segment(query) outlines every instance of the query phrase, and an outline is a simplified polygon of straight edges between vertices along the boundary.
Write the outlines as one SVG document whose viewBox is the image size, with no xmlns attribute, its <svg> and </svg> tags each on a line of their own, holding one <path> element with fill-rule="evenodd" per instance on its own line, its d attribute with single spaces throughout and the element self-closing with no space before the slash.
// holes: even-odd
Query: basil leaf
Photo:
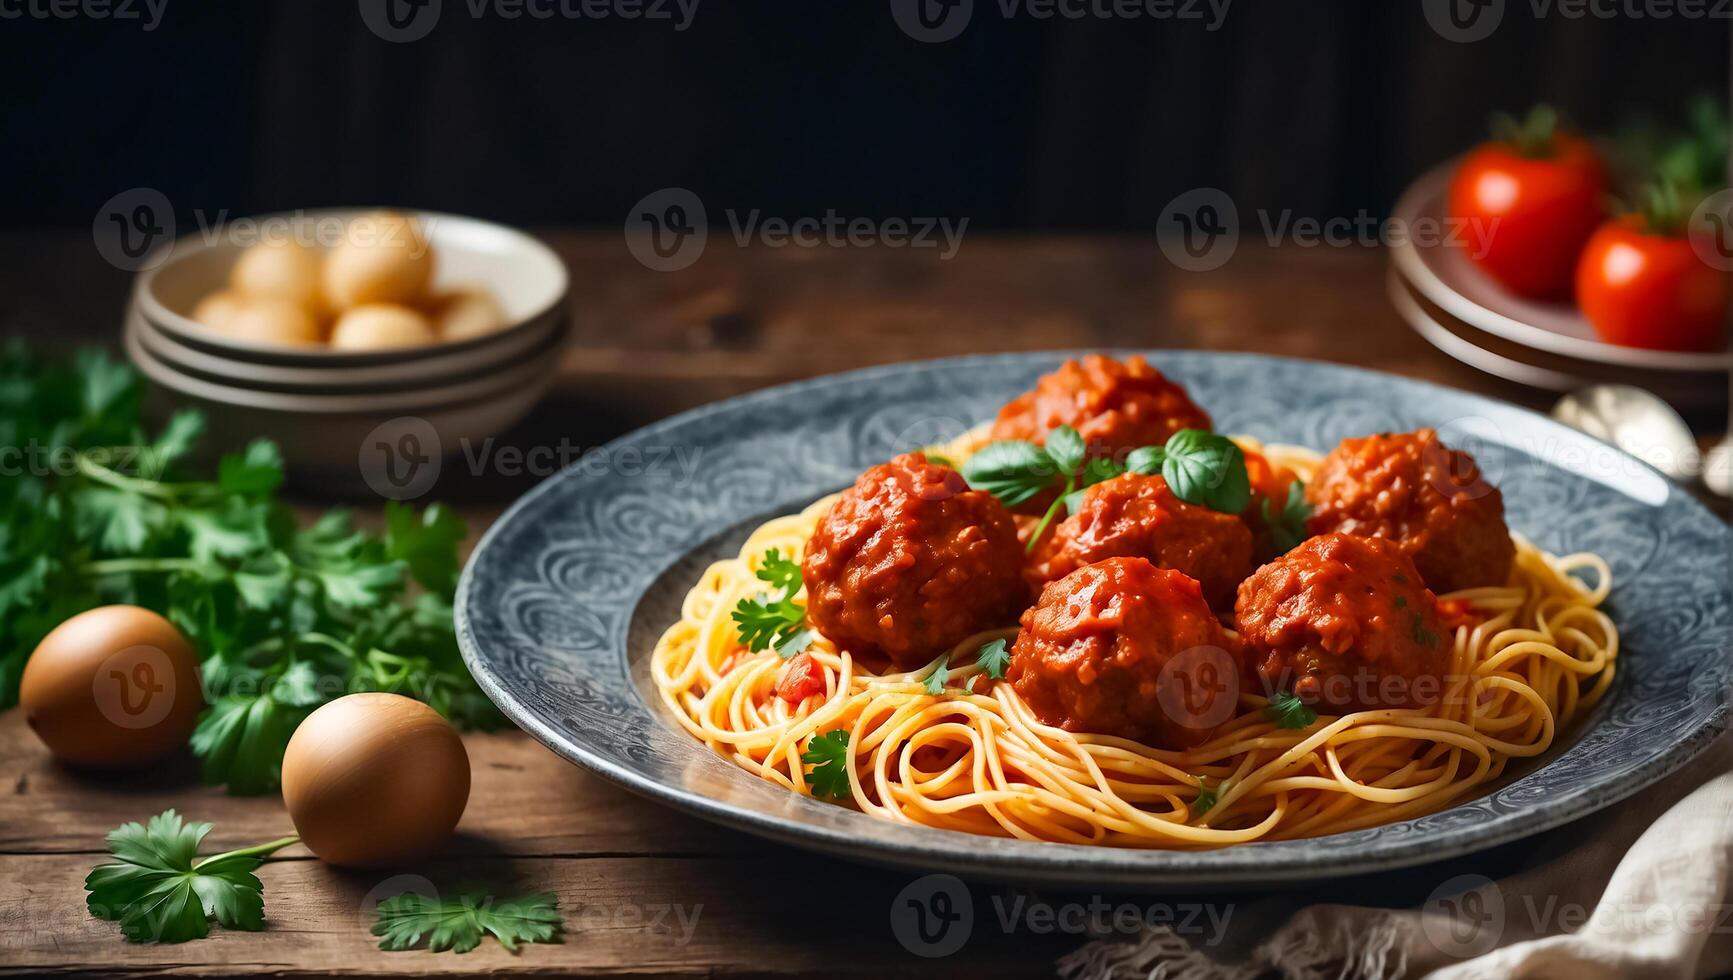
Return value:
<svg viewBox="0 0 1733 980">
<path fill-rule="evenodd" d="M 1168 441 L 1161 473 L 1177 497 L 1187 502 L 1204 506 L 1223 513 L 1240 514 L 1250 503 L 1250 483 L 1242 451 L 1227 437 L 1188 428 L 1177 433 Z"/>
<path fill-rule="evenodd" d="M 1109 457 L 1096 457 L 1089 460 L 1085 465 L 1080 483 L 1083 488 L 1123 475 L 1127 468 Z"/>
<path fill-rule="evenodd" d="M 1307 525 L 1313 510 L 1304 497 L 1304 485 L 1297 479 L 1290 483 L 1286 501 L 1279 514 L 1274 512 L 1269 498 L 1261 500 L 1261 514 L 1270 533 L 1272 544 L 1283 555 L 1307 539 Z"/>
<path fill-rule="evenodd" d="M 1044 449 L 1031 443 L 1020 441 L 997 441 L 984 446 L 972 456 L 963 468 L 963 475 L 971 487 L 988 492 L 1007 506 L 1014 506 L 1032 498 L 1050 486 L 1057 471 L 1052 459 Z"/>
<path fill-rule="evenodd" d="M 1161 472 L 1166 456 L 1166 450 L 1161 447 L 1147 446 L 1133 450 L 1127 457 L 1126 468 L 1129 472 L 1145 475 L 1155 475 Z"/>
<path fill-rule="evenodd" d="M 1049 431 L 1045 441 L 1046 452 L 1057 467 L 1059 472 L 1068 475 L 1076 472 L 1083 462 L 1086 454 L 1086 445 L 1077 430 L 1070 426 L 1062 425 Z"/>
</svg>

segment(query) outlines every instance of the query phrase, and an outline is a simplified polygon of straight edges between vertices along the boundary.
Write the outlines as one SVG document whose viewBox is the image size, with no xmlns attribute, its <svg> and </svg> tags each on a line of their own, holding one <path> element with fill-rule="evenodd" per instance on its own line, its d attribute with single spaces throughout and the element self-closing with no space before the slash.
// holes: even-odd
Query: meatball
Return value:
<svg viewBox="0 0 1733 980">
<path fill-rule="evenodd" d="M 1040 378 L 1033 390 L 1016 398 L 1001 410 L 991 430 L 992 439 L 1043 442 L 1048 431 L 1063 424 L 1079 430 L 1093 455 L 1120 455 L 1145 445 L 1161 445 L 1174 433 L 1186 428 L 1212 429 L 1211 417 L 1195 404 L 1183 388 L 1160 373 L 1139 355 L 1122 362 L 1100 355 L 1089 355 L 1081 361 L 1068 360 L 1057 370 Z"/>
<path fill-rule="evenodd" d="M 1258 570 L 1240 586 L 1236 608 L 1239 635 L 1266 690 L 1288 689 L 1305 701 L 1335 709 L 1406 707 L 1436 701 L 1453 647 L 1433 593 L 1425 587 L 1413 562 L 1396 542 L 1329 533 L 1312 539 Z"/>
<path fill-rule="evenodd" d="M 1026 574 L 1035 585 L 1064 577 L 1079 567 L 1113 557 L 1144 557 L 1159 567 L 1176 570 L 1198 581 L 1212 608 L 1231 608 L 1236 587 L 1252 571 L 1253 533 L 1240 518 L 1179 500 L 1160 475 L 1127 474 L 1096 484 L 1085 491 L 1077 511 L 1058 524 L 1054 533 L 1039 545 Z"/>
<path fill-rule="evenodd" d="M 1006 676 L 1016 692 L 1043 722 L 1069 731 L 1117 736 L 1173 750 L 1200 745 L 1233 716 L 1237 708 L 1240 670 L 1236 644 L 1207 607 L 1196 581 L 1176 571 L 1158 568 L 1142 557 L 1120 557 L 1087 565 L 1046 586 L 1038 604 L 1024 612 Z"/>
<path fill-rule="evenodd" d="M 823 515 L 805 549 L 802 566 L 810 620 L 823 635 L 857 656 L 886 658 L 899 667 L 914 667 L 979 631 L 1009 623 L 1028 595 L 1020 573 L 1023 551 L 1011 516 L 991 494 L 970 490 L 960 474 L 912 452 L 867 470 Z"/>
<path fill-rule="evenodd" d="M 1305 494 L 1314 509 L 1306 528 L 1316 535 L 1333 531 L 1394 540 L 1413 559 L 1427 585 L 1441 593 L 1483 585 L 1503 585 L 1510 577 L 1510 565 L 1517 553 L 1504 520 L 1504 495 L 1482 478 L 1472 456 L 1444 444 L 1430 428 L 1414 432 L 1344 440 L 1319 465 Z"/>
</svg>

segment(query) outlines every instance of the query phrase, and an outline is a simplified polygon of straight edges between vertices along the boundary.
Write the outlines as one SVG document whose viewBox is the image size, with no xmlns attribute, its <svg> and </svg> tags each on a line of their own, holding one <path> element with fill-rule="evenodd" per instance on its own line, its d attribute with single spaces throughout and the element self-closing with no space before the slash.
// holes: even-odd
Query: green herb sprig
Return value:
<svg viewBox="0 0 1733 980">
<path fill-rule="evenodd" d="M 977 656 L 977 663 L 991 679 L 1003 679 L 1010 662 L 1010 654 L 1006 639 L 998 638 L 980 646 Z"/>
<path fill-rule="evenodd" d="M 949 677 L 949 655 L 947 654 L 936 663 L 933 668 L 923 680 L 923 690 L 930 696 L 940 696 L 944 694 Z"/>
<path fill-rule="evenodd" d="M 801 757 L 803 763 L 812 767 L 806 774 L 806 780 L 813 796 L 847 799 L 851 793 L 848 747 L 851 733 L 846 729 L 836 729 L 820 735 L 813 735 Z"/>
<path fill-rule="evenodd" d="M 556 943 L 563 927 L 558 898 L 552 893 L 540 893 L 502 899 L 474 890 L 451 896 L 435 897 L 409 891 L 382 901 L 377 908 L 377 921 L 370 931 L 381 938 L 379 949 L 390 951 L 410 950 L 422 945 L 430 952 L 452 951 L 461 954 L 477 948 L 485 935 L 492 935 L 507 952 L 518 953 L 521 943 Z"/>
<path fill-rule="evenodd" d="M 805 628 L 806 608 L 793 600 L 803 586 L 799 561 L 782 556 L 778 549 L 771 548 L 764 555 L 754 576 L 782 592 L 780 596 L 762 594 L 755 598 L 739 600 L 730 617 L 736 623 L 740 640 L 750 651 L 757 652 L 775 646 L 779 655 L 786 659 L 809 646 L 814 636 Z"/>
<path fill-rule="evenodd" d="M 108 834 L 107 841 L 116 862 L 95 867 L 86 878 L 87 908 L 93 917 L 118 922 L 124 937 L 133 943 L 178 943 L 206 937 L 210 919 L 229 929 L 256 931 L 264 928 L 262 884 L 254 874 L 266 856 L 299 840 L 294 836 L 198 859 L 197 848 L 213 826 L 208 823 L 187 823 L 172 809 L 151 818 L 145 825 L 129 821 Z"/>
<path fill-rule="evenodd" d="M 1205 814 L 1216 806 L 1219 800 L 1220 785 L 1212 788 L 1204 777 L 1199 777 L 1197 794 L 1194 799 L 1191 808 L 1193 815 L 1201 815 Z"/>
<path fill-rule="evenodd" d="M 1049 431 L 1043 447 L 1027 441 L 1000 440 L 982 447 L 965 465 L 962 472 L 971 487 L 990 493 L 1008 507 L 1015 507 L 1050 489 L 1059 491 L 1029 538 L 1027 549 L 1032 550 L 1061 507 L 1075 514 L 1086 488 L 1129 472 L 1148 475 L 1161 474 L 1178 499 L 1229 514 L 1242 514 L 1251 502 L 1250 480 L 1242 450 L 1227 437 L 1197 429 L 1181 430 L 1169 438 L 1165 445 L 1141 447 L 1130 452 L 1123 464 L 1109 457 L 1086 457 L 1086 445 L 1074 428 L 1062 426 Z"/>
<path fill-rule="evenodd" d="M 1279 728 L 1296 730 L 1305 729 L 1317 721 L 1317 712 L 1308 706 L 1297 696 L 1288 692 L 1276 692 L 1270 698 L 1264 710 L 1264 716 Z"/>
<path fill-rule="evenodd" d="M 1305 499 L 1304 486 L 1299 480 L 1290 483 L 1286 500 L 1279 513 L 1272 510 L 1270 498 L 1263 498 L 1260 503 L 1260 512 L 1265 525 L 1269 530 L 1271 542 L 1278 554 L 1285 554 L 1305 541 L 1308 537 L 1307 524 L 1313 513 L 1313 509 Z"/>
</svg>

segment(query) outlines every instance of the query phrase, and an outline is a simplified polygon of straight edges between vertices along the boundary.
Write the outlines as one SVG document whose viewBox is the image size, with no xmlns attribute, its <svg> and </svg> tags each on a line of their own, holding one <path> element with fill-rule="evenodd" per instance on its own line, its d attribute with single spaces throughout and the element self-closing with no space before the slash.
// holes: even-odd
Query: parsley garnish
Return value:
<svg viewBox="0 0 1733 980">
<path fill-rule="evenodd" d="M 813 796 L 825 796 L 837 799 L 845 799 L 851 795 L 849 755 L 848 750 L 850 735 L 847 729 L 836 729 L 821 735 L 814 735 L 809 739 L 807 749 L 801 756 L 802 762 L 813 767 L 806 775 Z"/>
<path fill-rule="evenodd" d="M 134 603 L 162 613 L 184 631 L 204 659 L 200 670 L 210 703 L 191 742 L 208 782 L 225 783 L 234 794 L 275 790 L 282 753 L 296 724 L 315 706 L 344 694 L 375 689 L 420 698 L 463 727 L 493 727 L 501 718 L 462 665 L 449 606 L 465 527 L 454 513 L 437 505 L 421 510 L 393 502 L 385 508 L 383 536 L 360 532 L 343 512 L 334 510 L 304 529 L 278 495 L 286 474 L 275 444 L 258 439 L 203 471 L 190 463 L 205 426 L 197 411 L 176 413 L 153 439 L 141 425 L 139 380 L 130 368 L 92 351 L 68 361 L 40 358 L 16 343 L 0 347 L 0 444 L 40 450 L 43 466 L 27 455 L 19 472 L 0 480 L 0 709 L 14 703 L 24 662 L 46 632 L 71 615 L 107 603 Z"/>
<path fill-rule="evenodd" d="M 775 649 L 780 659 L 788 659 L 806 650 L 818 635 L 813 629 L 803 629 L 787 637 L 776 644 Z"/>
<path fill-rule="evenodd" d="M 198 860 L 197 847 L 213 826 L 208 823 L 185 824 L 172 808 L 150 819 L 147 826 L 131 821 L 111 831 L 106 839 L 117 862 L 92 869 L 85 882 L 88 911 L 96 918 L 117 921 L 126 940 L 137 943 L 178 943 L 207 936 L 209 918 L 228 928 L 252 931 L 263 929 L 262 883 L 251 873 L 263 863 L 260 858 L 299 840 L 295 836 Z"/>
<path fill-rule="evenodd" d="M 764 594 L 756 598 L 740 600 L 731 616 L 738 626 L 740 640 L 751 651 L 758 652 L 777 644 L 793 640 L 805 621 L 805 608 L 791 599 L 772 599 Z"/>
<path fill-rule="evenodd" d="M 1397 608 L 1407 608 L 1407 600 L 1405 596 L 1398 595 L 1394 597 L 1394 606 Z"/>
<path fill-rule="evenodd" d="M 1412 620 L 1412 639 L 1420 646 L 1429 648 L 1437 646 L 1441 641 L 1441 637 L 1426 628 L 1423 617 L 1419 614 L 1415 613 Z"/>
<path fill-rule="evenodd" d="M 557 897 L 552 893 L 539 893 L 502 900 L 479 892 L 468 892 L 447 898 L 431 897 L 410 891 L 385 900 L 377 906 L 378 920 L 370 932 L 382 938 L 378 948 L 389 951 L 413 949 L 425 939 L 430 952 L 450 950 L 460 954 L 476 949 L 484 935 L 491 934 L 508 952 L 517 953 L 520 943 L 554 943 L 563 926 Z"/>
<path fill-rule="evenodd" d="M 792 599 L 803 587 L 799 562 L 782 557 L 778 549 L 772 548 L 765 553 L 755 577 L 782 591 L 780 599 L 764 593 L 755 598 L 740 600 L 730 616 L 738 626 L 739 639 L 751 651 L 758 652 L 776 645 L 779 655 L 786 658 L 799 651 L 792 647 L 799 638 L 805 621 L 806 609 Z M 801 645 L 800 650 L 811 640 L 809 636 Z M 785 646 L 790 648 L 787 653 L 782 652 Z"/>
<path fill-rule="evenodd" d="M 1218 801 L 1219 787 L 1215 788 L 1210 787 L 1204 777 L 1199 777 L 1197 794 L 1192 804 L 1192 811 L 1194 815 L 1201 815 L 1214 808 Z"/>
<path fill-rule="evenodd" d="M 782 556 L 779 549 L 773 548 L 765 552 L 755 577 L 769 584 L 772 588 L 781 589 L 786 597 L 791 597 L 799 591 L 802 585 L 802 576 L 799 562 Z"/>
<path fill-rule="evenodd" d="M 1010 656 L 1006 639 L 998 638 L 982 645 L 978 651 L 977 664 L 982 667 L 987 676 L 994 679 L 1003 679 L 1010 661 Z"/>
<path fill-rule="evenodd" d="M 1296 480 L 1290 483 L 1286 500 L 1279 514 L 1273 513 L 1269 497 L 1261 500 L 1261 515 L 1265 524 L 1269 528 L 1272 542 L 1278 553 L 1285 554 L 1307 539 L 1306 525 L 1312 514 L 1312 508 L 1305 499 L 1303 483 Z"/>
<path fill-rule="evenodd" d="M 1317 712 L 1308 706 L 1298 697 L 1288 692 L 1276 692 L 1270 698 L 1264 710 L 1265 717 L 1282 729 L 1305 729 L 1317 720 Z"/>
<path fill-rule="evenodd" d="M 944 693 L 949 674 L 949 655 L 946 655 L 935 665 L 933 669 L 923 681 L 923 686 L 926 693 L 933 696 L 939 696 Z"/>
</svg>

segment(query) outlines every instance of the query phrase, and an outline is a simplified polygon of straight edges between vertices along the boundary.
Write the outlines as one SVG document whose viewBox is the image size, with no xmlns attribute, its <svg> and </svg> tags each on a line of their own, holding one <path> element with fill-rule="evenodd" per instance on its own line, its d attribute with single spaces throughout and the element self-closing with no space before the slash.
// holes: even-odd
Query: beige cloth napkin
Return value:
<svg viewBox="0 0 1733 980">
<path fill-rule="evenodd" d="M 1134 940 L 1096 940 L 1060 961 L 1060 973 L 1071 980 L 1247 980 L 1271 976 L 1292 980 L 1488 980 L 1510 978 L 1567 978 L 1571 980 L 1691 980 L 1733 973 L 1733 737 L 1725 736 L 1684 770 L 1627 800 L 1545 836 L 1521 869 L 1499 879 L 1418 869 L 1401 873 L 1432 893 L 1408 908 L 1379 908 L 1323 903 L 1300 908 L 1271 932 L 1258 926 L 1279 919 L 1279 910 L 1239 916 L 1223 942 L 1206 951 L 1163 927 L 1147 927 Z"/>
</svg>

